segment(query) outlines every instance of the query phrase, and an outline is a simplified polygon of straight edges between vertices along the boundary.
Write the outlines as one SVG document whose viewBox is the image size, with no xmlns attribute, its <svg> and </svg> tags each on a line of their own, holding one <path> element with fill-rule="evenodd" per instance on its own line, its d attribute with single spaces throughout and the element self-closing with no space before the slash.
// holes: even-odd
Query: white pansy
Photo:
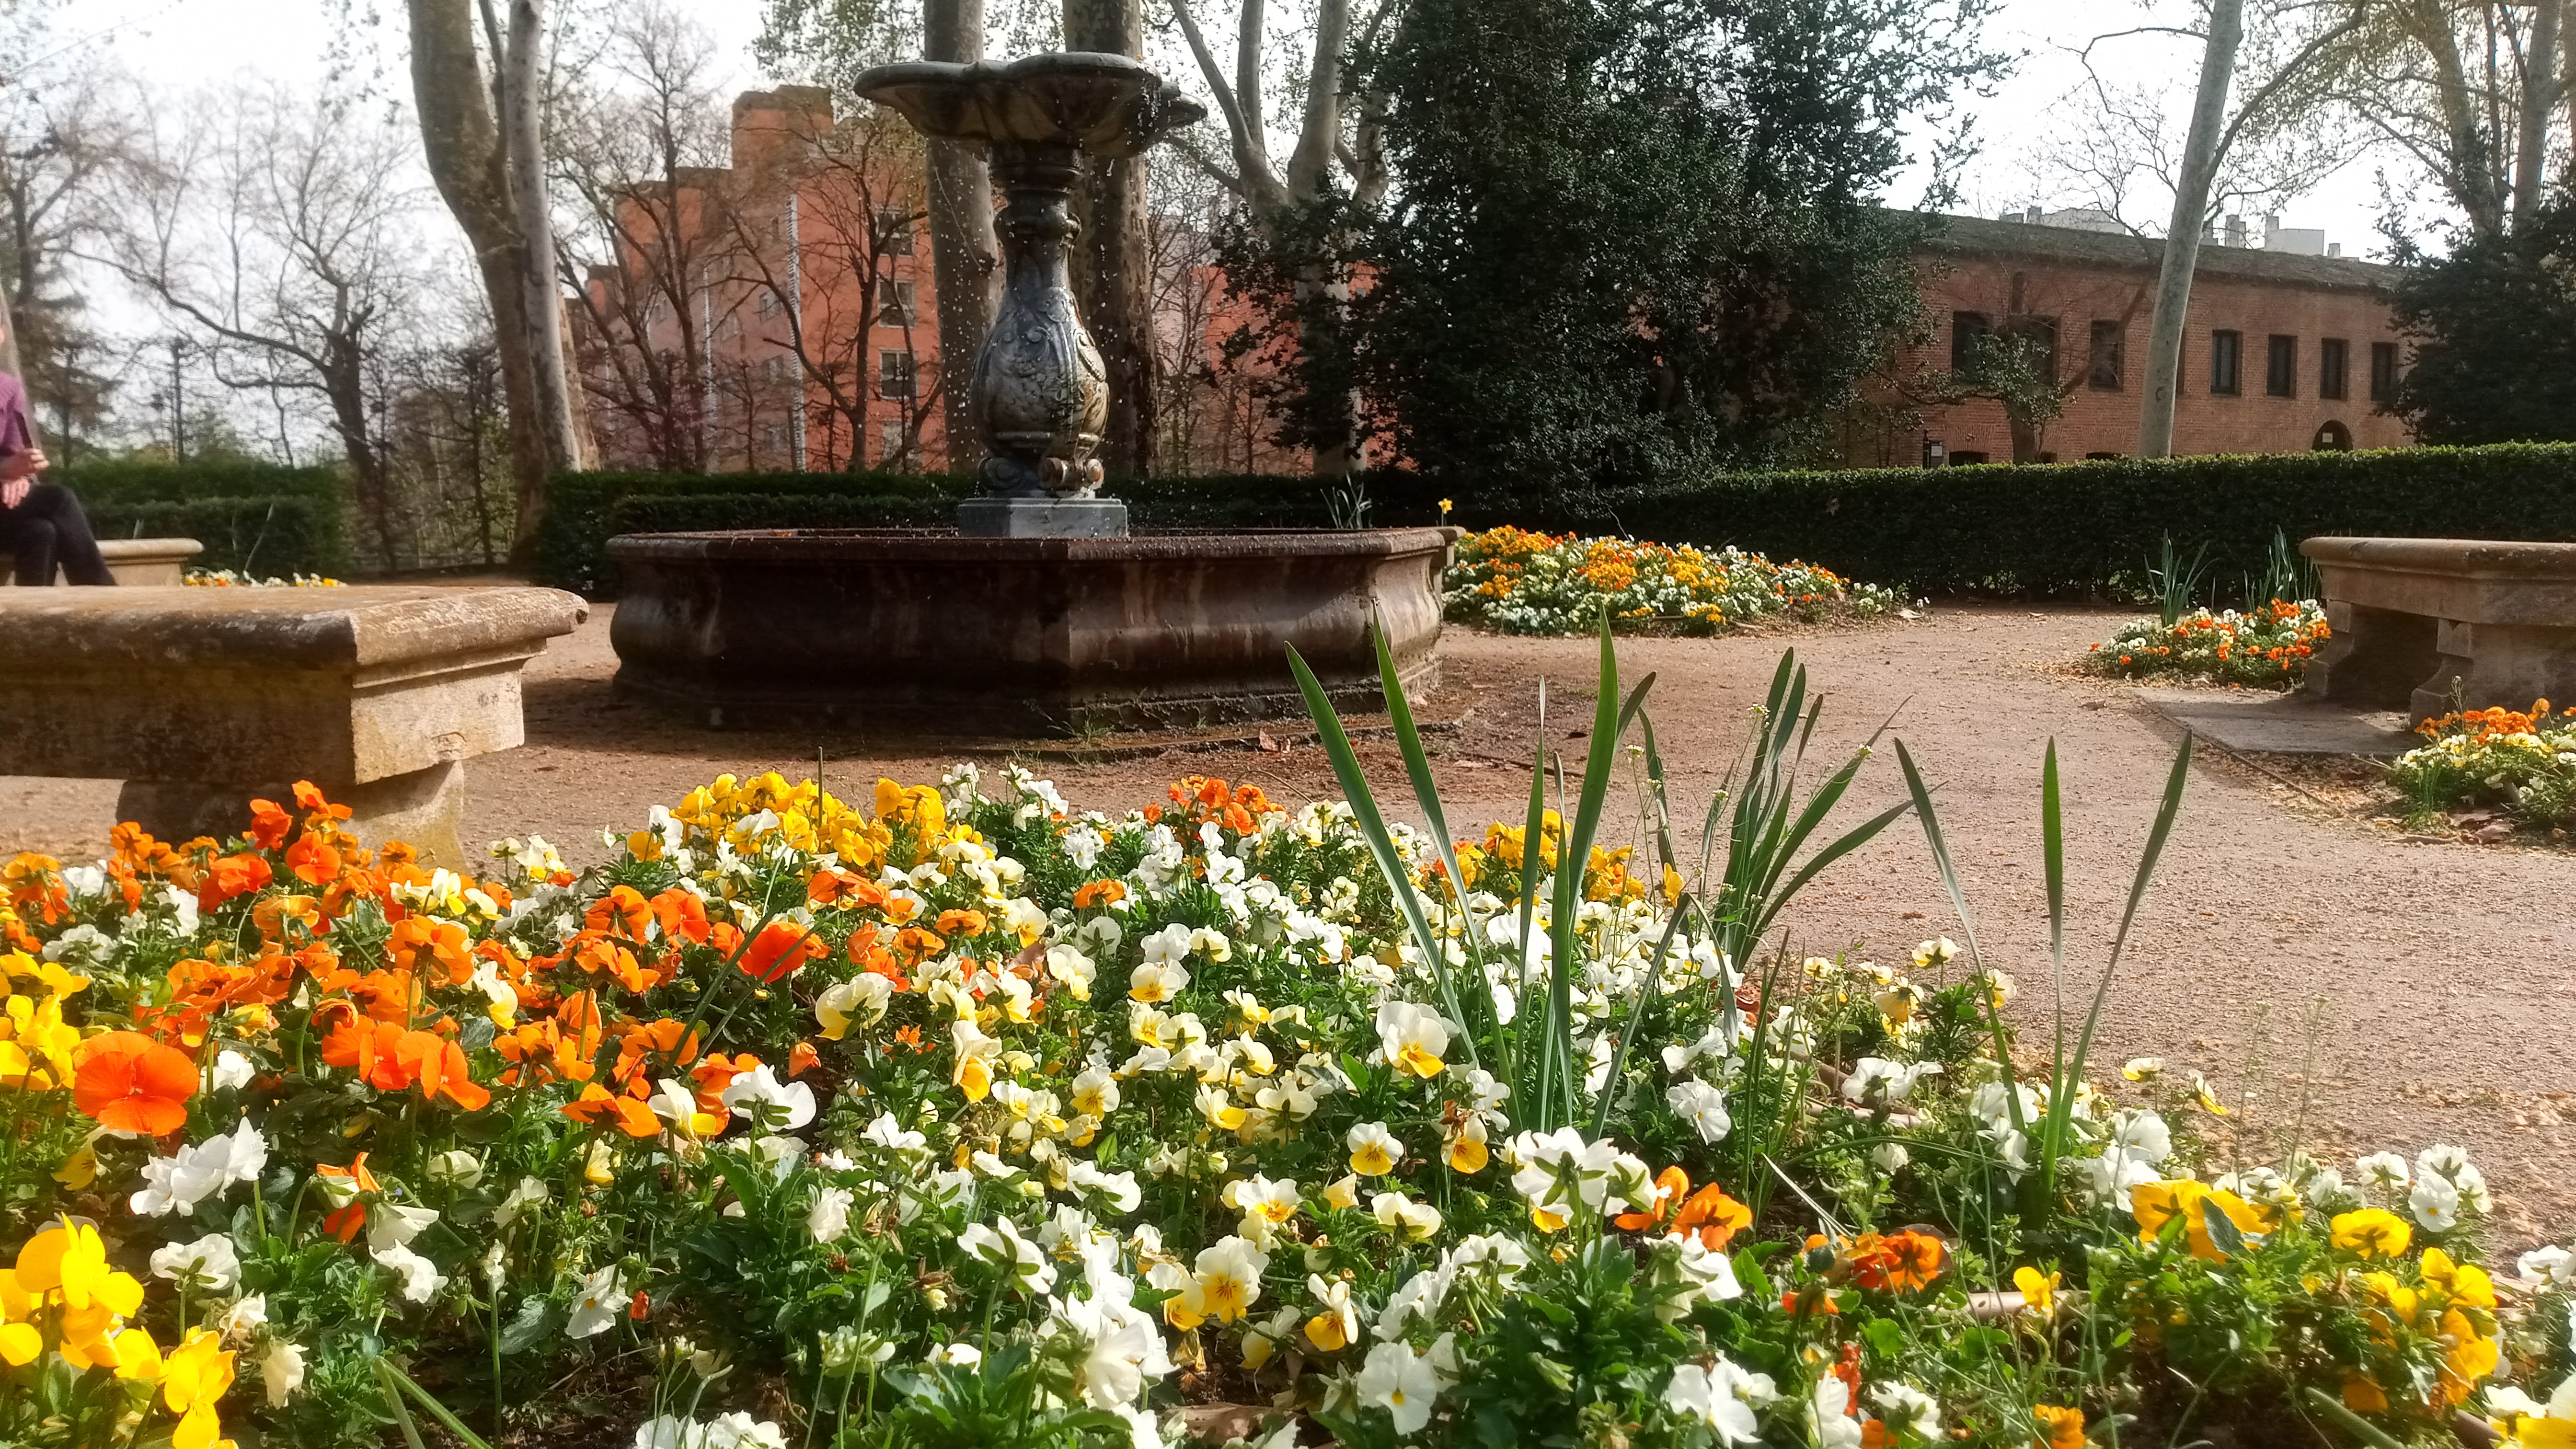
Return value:
<svg viewBox="0 0 2576 1449">
<path fill-rule="evenodd" d="M 1429 1361 L 1402 1342 L 1381 1342 L 1371 1349 L 1357 1377 L 1356 1388 L 1361 1404 L 1390 1412 L 1397 1435 L 1408 1436 L 1421 1430 L 1428 1422 L 1440 1388 L 1438 1377 Z"/>
<path fill-rule="evenodd" d="M 1666 1091 L 1667 1104 L 1674 1114 L 1693 1127 L 1704 1143 L 1712 1144 L 1722 1141 L 1731 1129 L 1731 1119 L 1726 1107 L 1725 1093 L 1703 1081 L 1694 1079 L 1677 1083 Z"/>
<path fill-rule="evenodd" d="M 626 1306 L 627 1298 L 623 1276 L 618 1264 L 610 1264 L 581 1277 L 566 1328 L 567 1335 L 577 1339 L 595 1336 L 608 1330 Z"/>
<path fill-rule="evenodd" d="M 750 1117 L 763 1132 L 793 1133 L 812 1121 L 817 1110 L 813 1089 L 801 1082 L 781 1082 L 769 1065 L 763 1064 L 748 1072 L 737 1074 L 720 1095 L 720 1100 L 732 1111 Z"/>
<path fill-rule="evenodd" d="M 223 1233 L 211 1233 L 189 1242 L 166 1245 L 151 1254 L 150 1265 L 153 1275 L 182 1283 L 200 1292 L 226 1293 L 237 1283 L 240 1264 L 230 1236 Z"/>
<path fill-rule="evenodd" d="M 805 1220 L 809 1237 L 816 1244 L 829 1244 L 845 1235 L 849 1227 L 849 1211 L 855 1199 L 855 1194 L 845 1188 L 826 1186 L 818 1192 Z"/>
</svg>

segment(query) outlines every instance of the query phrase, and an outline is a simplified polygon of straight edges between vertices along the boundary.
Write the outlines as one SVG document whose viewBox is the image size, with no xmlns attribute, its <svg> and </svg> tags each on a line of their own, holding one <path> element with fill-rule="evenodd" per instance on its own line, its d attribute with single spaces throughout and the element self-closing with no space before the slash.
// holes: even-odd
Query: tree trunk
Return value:
<svg viewBox="0 0 2576 1449">
<path fill-rule="evenodd" d="M 426 163 L 435 185 L 472 246 L 490 306 L 508 421 L 517 508 L 512 550 L 514 558 L 525 555 L 544 510 L 550 459 L 538 378 L 538 351 L 529 313 L 525 246 L 519 233 L 499 135 L 489 102 L 492 91 L 477 55 L 472 0 L 407 0 L 414 99 L 420 118 Z"/>
<path fill-rule="evenodd" d="M 2141 457 L 2160 458 L 2171 456 L 2185 321 L 2209 199 L 2221 158 L 2218 145 L 2242 34 L 2243 0 L 2214 0 L 2197 92 L 2167 234 L 2149 339 L 2146 385 L 2138 448 Z"/>
<path fill-rule="evenodd" d="M 1156 427 L 1151 299 L 1151 260 L 1146 205 L 1146 157 L 1112 159 L 1085 157 L 1085 175 L 1072 207 L 1081 229 L 1070 257 L 1076 304 L 1102 355 L 1109 388 L 1109 411 L 1101 449 L 1102 463 L 1111 474 L 1139 475 L 1152 470 Z M 1064 0 L 1065 41 L 1069 50 L 1106 52 L 1142 59 L 1143 19 L 1139 0 Z"/>
<path fill-rule="evenodd" d="M 505 56 L 500 61 L 500 142 L 505 161 L 507 196 L 520 251 L 520 281 L 526 314 L 534 330 L 530 342 L 538 428 L 549 472 L 575 468 L 580 460 L 572 392 L 564 360 L 566 352 L 560 291 L 555 282 L 555 253 L 546 180 L 543 129 L 545 35 L 541 0 L 511 0 Z M 535 520 L 521 519 L 522 531 L 532 528 Z"/>
<path fill-rule="evenodd" d="M 2557 102 L 2561 76 L 2557 61 L 2564 0 L 2536 0 L 2530 35 L 2519 116 L 2512 216 L 2517 228 L 2525 225 L 2544 199 L 2550 123 Z"/>
<path fill-rule="evenodd" d="M 928 219 L 932 247 L 943 395 L 946 466 L 953 473 L 970 473 L 978 466 L 983 447 L 970 411 L 971 379 L 996 307 L 999 264 L 989 167 L 982 149 L 954 141 L 927 141 Z M 924 11 L 925 56 L 932 61 L 974 62 L 983 59 L 983 0 L 927 0 Z M 864 454 L 865 442 L 854 426 L 852 456 L 854 465 Z"/>
</svg>

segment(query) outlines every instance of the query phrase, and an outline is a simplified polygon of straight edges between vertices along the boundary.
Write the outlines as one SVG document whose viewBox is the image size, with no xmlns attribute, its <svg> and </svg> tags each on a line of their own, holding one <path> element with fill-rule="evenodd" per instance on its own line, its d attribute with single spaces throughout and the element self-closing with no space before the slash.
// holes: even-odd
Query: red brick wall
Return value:
<svg viewBox="0 0 2576 1449">
<path fill-rule="evenodd" d="M 2368 283 L 2342 287 L 2209 275 L 2205 269 L 2194 287 L 2186 325 L 2173 451 L 2176 455 L 2307 451 L 2327 422 L 2341 422 L 2356 448 L 2403 447 L 2413 440 L 2401 420 L 2377 413 L 2370 399 L 2371 345 L 2396 342 L 2384 298 Z M 1897 359 L 1900 380 L 1950 367 L 1953 312 L 1984 312 L 1998 327 L 2009 315 L 2056 317 L 2064 413 L 2042 429 L 2039 446 L 2060 461 L 2136 453 L 2154 279 L 2150 271 L 1999 255 L 1926 257 L 1918 268 L 1924 308 L 1933 320 L 1933 337 Z M 1894 431 L 1875 445 L 1886 456 L 1853 460 L 1905 465 L 1919 460 L 1923 439 L 1940 439 L 1951 454 L 1983 451 L 1991 461 L 2011 461 L 2013 441 L 2000 403 L 1977 400 L 1949 405 L 1914 407 L 1923 424 L 1914 432 Z M 2091 322 L 2122 321 L 2124 356 L 2119 390 L 2095 389 L 2087 377 Z M 2211 392 L 2212 332 L 2225 329 L 2241 334 L 2238 392 L 2230 396 Z M 2298 339 L 2294 396 L 2266 395 L 2268 340 L 2275 333 Z M 2344 398 L 2319 397 L 2323 339 L 2347 342 Z"/>
</svg>

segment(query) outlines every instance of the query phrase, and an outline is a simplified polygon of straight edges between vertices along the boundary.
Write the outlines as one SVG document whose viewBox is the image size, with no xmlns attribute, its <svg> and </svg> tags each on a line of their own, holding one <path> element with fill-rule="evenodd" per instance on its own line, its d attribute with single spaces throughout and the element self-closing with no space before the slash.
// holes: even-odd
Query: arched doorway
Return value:
<svg viewBox="0 0 2576 1449">
<path fill-rule="evenodd" d="M 2348 451 L 2352 449 L 2352 439 L 2348 427 L 2340 421 L 2329 420 L 2319 428 L 2312 443 L 2312 451 Z"/>
</svg>

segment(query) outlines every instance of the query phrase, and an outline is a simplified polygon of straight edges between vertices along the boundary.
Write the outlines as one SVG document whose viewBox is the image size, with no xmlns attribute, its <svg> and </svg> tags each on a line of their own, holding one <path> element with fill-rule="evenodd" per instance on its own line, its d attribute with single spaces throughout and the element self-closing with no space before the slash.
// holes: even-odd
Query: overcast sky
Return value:
<svg viewBox="0 0 2576 1449">
<path fill-rule="evenodd" d="M 383 79 L 392 95 L 404 95 L 399 0 L 80 0 L 66 12 L 69 27 L 107 35 L 116 55 L 157 86 L 179 89 L 244 70 L 317 85 L 325 75 L 344 11 L 379 12 L 374 63 L 390 68 Z M 1995 47 L 2023 57 L 1992 99 L 1974 102 L 1984 152 L 1967 176 L 1961 209 L 1988 215 L 2034 199 L 2023 159 L 2068 112 L 2066 98 L 2083 76 L 2068 51 L 2093 35 L 2134 25 L 2146 8 L 2139 0 L 2006 0 L 1988 38 Z M 2322 228 L 2352 255 L 2376 248 L 2370 228 L 2379 208 L 2370 164 L 2353 165 L 2286 209 L 2285 225 Z M 2126 78 L 2171 87 L 2176 112 L 2187 103 L 2196 60 L 2188 42 L 2142 38 L 2117 42 L 2096 59 Z M 762 82 L 748 48 L 759 27 L 760 0 L 678 0 L 734 59 L 740 86 Z M 1919 172 L 1901 181 L 1888 199 L 1910 205 L 1922 192 Z"/>
</svg>

